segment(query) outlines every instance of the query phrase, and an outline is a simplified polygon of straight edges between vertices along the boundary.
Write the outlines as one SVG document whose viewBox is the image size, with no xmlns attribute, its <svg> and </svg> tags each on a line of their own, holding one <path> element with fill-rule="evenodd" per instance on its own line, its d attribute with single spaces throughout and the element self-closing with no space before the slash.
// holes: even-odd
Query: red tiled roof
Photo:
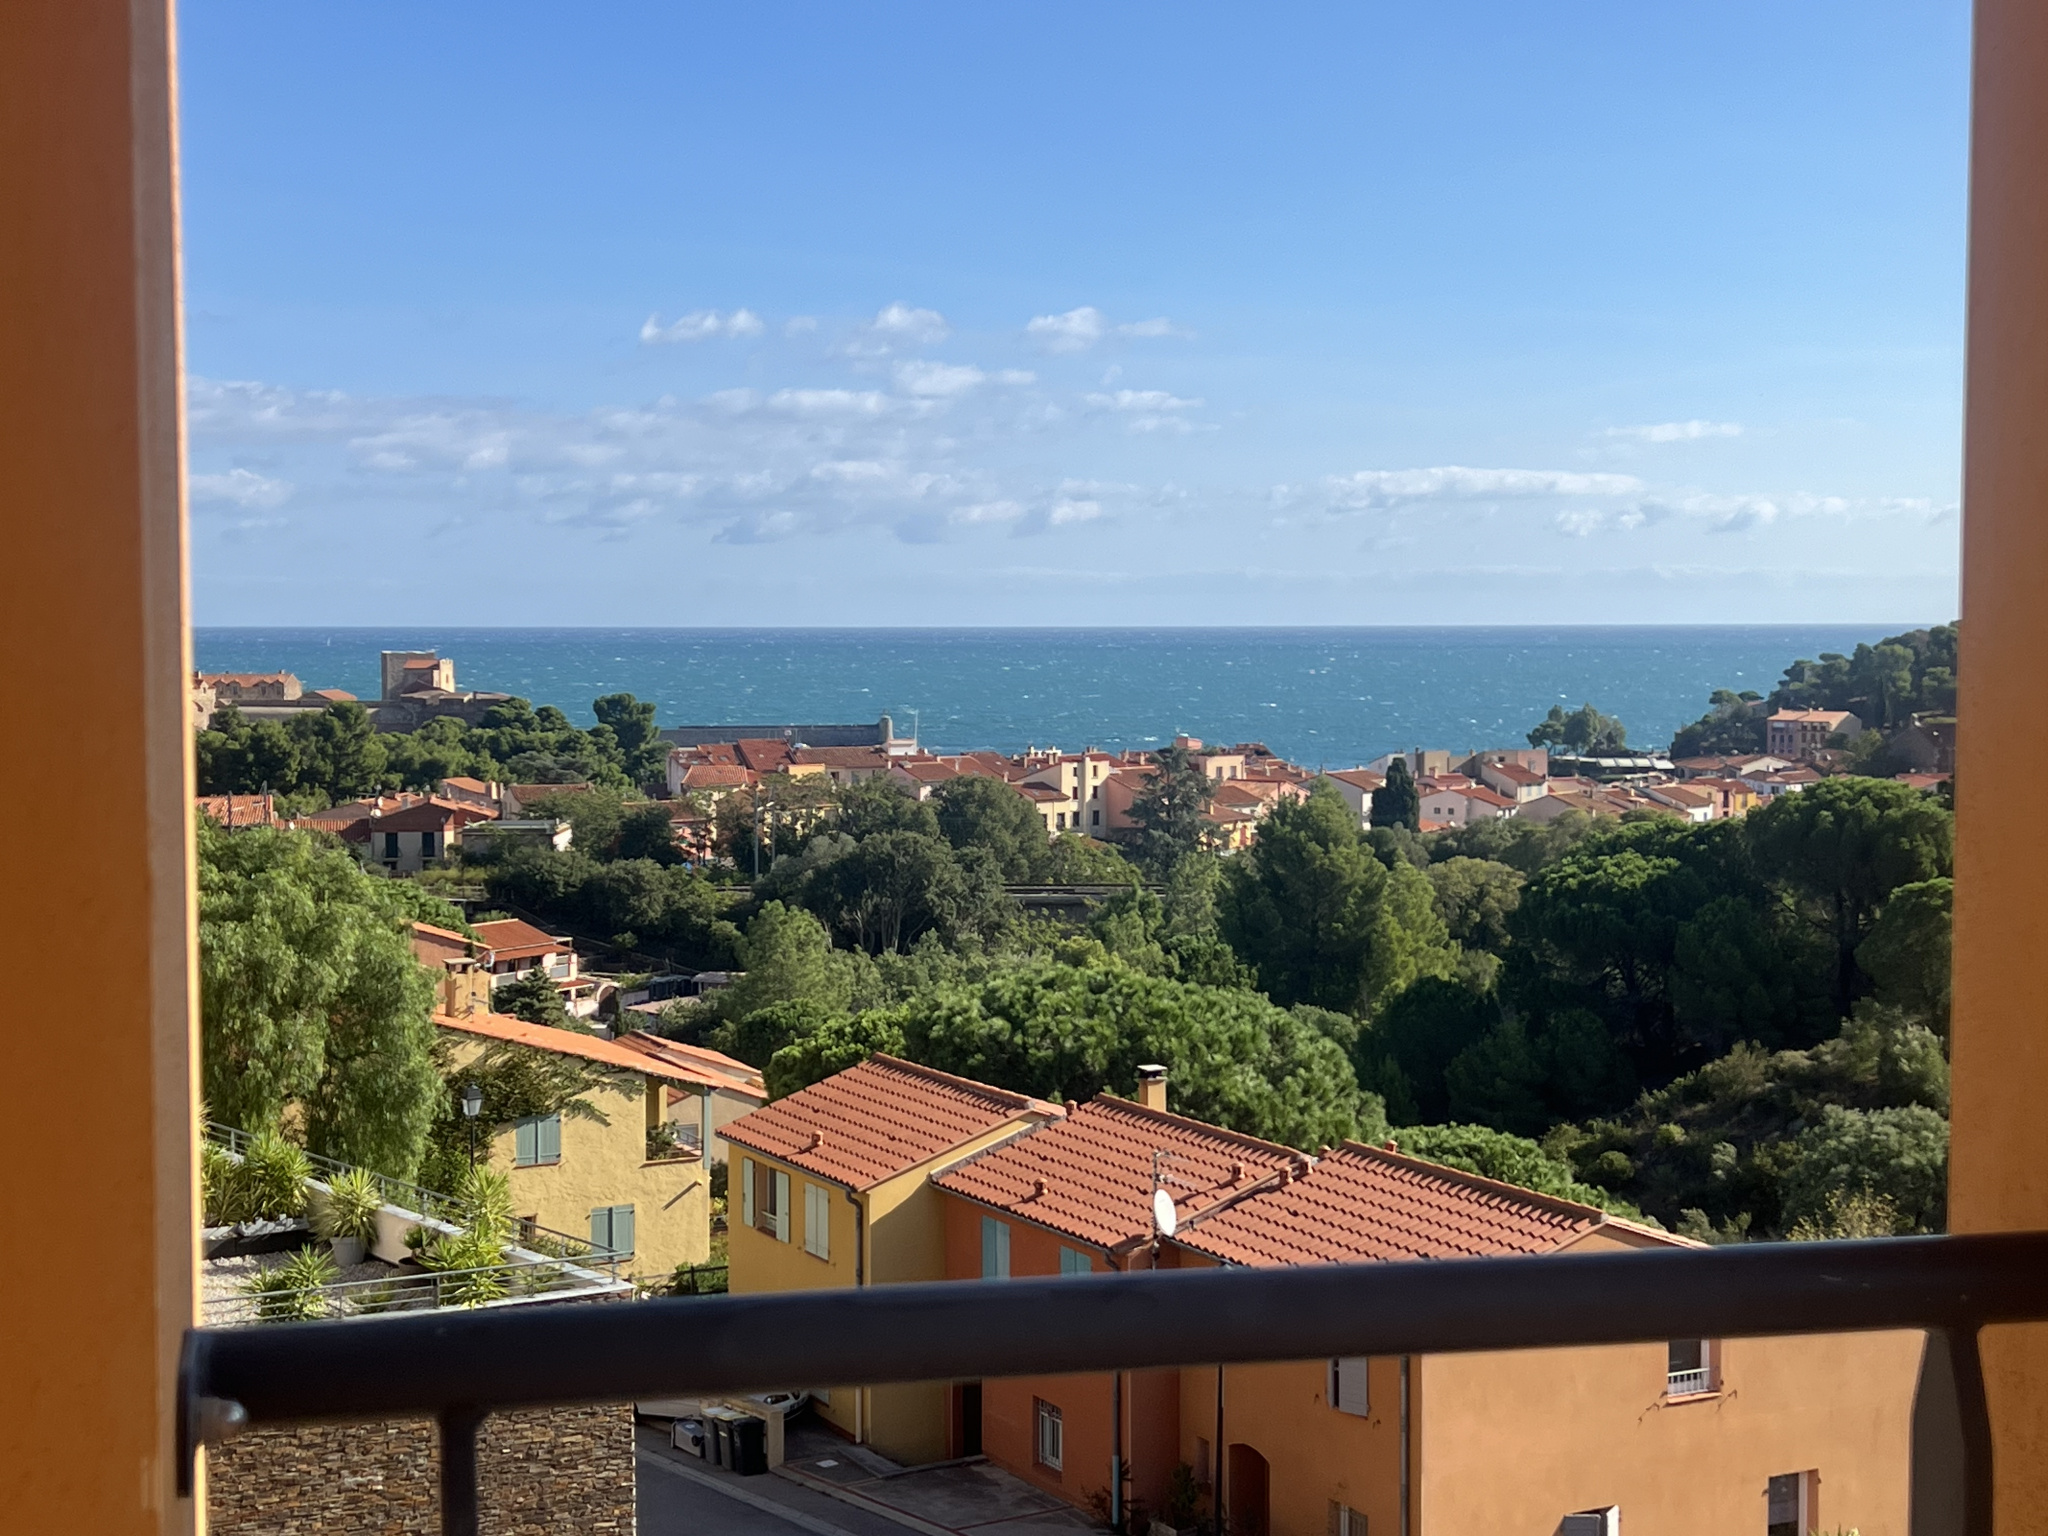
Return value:
<svg viewBox="0 0 2048 1536">
<path fill-rule="evenodd" d="M 880 768 L 888 766 L 889 758 L 885 750 L 879 747 L 806 747 L 791 753 L 791 761 L 801 765 L 817 765 L 842 768 Z"/>
<path fill-rule="evenodd" d="M 457 830 L 476 821 L 496 819 L 496 812 L 472 805 L 435 799 L 351 823 L 349 832 L 400 832 Z"/>
<path fill-rule="evenodd" d="M 703 1087 L 721 1088 L 729 1085 L 709 1072 L 653 1057 L 590 1034 L 530 1023 L 504 1014 L 474 1014 L 458 1017 L 437 1012 L 432 1020 L 437 1026 L 474 1036 L 529 1047 L 589 1061 L 622 1070 Z"/>
<path fill-rule="evenodd" d="M 307 690 L 304 696 L 323 699 L 333 703 L 357 701 L 357 696 L 344 690 L 327 688 Z"/>
<path fill-rule="evenodd" d="M 1609 1219 L 1600 1210 L 1362 1144 L 1348 1143 L 1320 1158 L 1306 1175 L 1258 1192 L 1180 1231 L 1178 1243 L 1232 1265 L 1268 1266 L 1535 1254 L 1553 1251 Z"/>
<path fill-rule="evenodd" d="M 1072 798 L 1066 791 L 1042 784 L 1015 782 L 1011 787 L 1026 798 L 1038 802 L 1067 802 Z"/>
<path fill-rule="evenodd" d="M 1183 1223 L 1242 1194 L 1301 1157 L 1286 1147 L 1103 1094 L 1072 1112 L 1065 1119 L 973 1155 L 933 1182 L 939 1189 L 1105 1249 L 1151 1236 L 1154 1154 L 1169 1151 L 1163 1170 Z"/>
<path fill-rule="evenodd" d="M 444 788 L 450 788 L 477 795 L 488 795 L 493 787 L 489 783 L 472 777 L 454 776 L 442 780 Z"/>
<path fill-rule="evenodd" d="M 616 1036 L 616 1043 L 625 1048 L 721 1079 L 723 1089 L 765 1102 L 766 1094 L 761 1071 L 746 1063 L 707 1048 L 690 1045 L 636 1030 Z M 656 1003 L 647 1005 L 632 1005 L 637 1008 L 663 1008 L 666 1004 Z"/>
<path fill-rule="evenodd" d="M 1547 776 L 1512 762 L 1500 761 L 1486 764 L 1486 770 L 1497 774 L 1513 783 L 1528 785 L 1544 783 Z"/>
<path fill-rule="evenodd" d="M 1061 1111 L 1040 1101 L 877 1053 L 864 1062 L 729 1123 L 721 1133 L 729 1142 L 766 1154 L 819 1177 L 855 1189 L 865 1189 L 926 1162 L 1021 1117 L 1053 1118 Z"/>
<path fill-rule="evenodd" d="M 274 810 L 273 796 L 267 794 L 197 796 L 196 803 L 199 810 L 221 826 L 232 828 L 275 825 L 278 820 Z"/>
<path fill-rule="evenodd" d="M 569 946 L 562 940 L 529 923 L 516 919 L 502 919 L 472 924 L 482 944 L 501 957 L 510 957 L 511 951 L 531 951 L 548 953 L 566 950 Z"/>
<path fill-rule="evenodd" d="M 787 742 L 777 739 L 742 739 L 733 744 L 737 759 L 745 766 L 759 772 L 774 772 L 786 768 L 791 760 L 791 749 Z"/>
<path fill-rule="evenodd" d="M 687 767 L 679 780 L 680 788 L 687 789 L 733 788 L 750 786 L 755 782 L 756 774 L 752 769 L 735 764 L 713 763 L 698 763 Z"/>
<path fill-rule="evenodd" d="M 1349 784 L 1364 791 L 1372 791 L 1384 786 L 1385 782 L 1384 776 L 1362 769 L 1333 771 L 1324 776 Z"/>
</svg>

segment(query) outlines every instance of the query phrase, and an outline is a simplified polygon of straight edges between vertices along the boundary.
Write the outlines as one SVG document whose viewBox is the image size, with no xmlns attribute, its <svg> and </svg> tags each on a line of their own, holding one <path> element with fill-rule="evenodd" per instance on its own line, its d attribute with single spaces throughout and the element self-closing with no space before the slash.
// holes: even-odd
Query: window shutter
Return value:
<svg viewBox="0 0 2048 1536">
<path fill-rule="evenodd" d="M 537 1123 L 533 1118 L 521 1118 L 515 1125 L 515 1165 L 529 1166 L 538 1160 Z"/>
<path fill-rule="evenodd" d="M 777 1170 L 774 1175 L 774 1199 L 773 1203 L 774 1231 L 777 1240 L 786 1244 L 789 1240 L 789 1225 L 791 1192 L 789 1174 Z"/>
<path fill-rule="evenodd" d="M 1008 1278 L 1010 1274 L 1009 1230 L 1007 1224 L 993 1217 L 984 1216 L 982 1220 L 982 1274 L 985 1279 Z"/>
<path fill-rule="evenodd" d="M 537 1129 L 538 1157 L 541 1162 L 558 1162 L 561 1156 L 561 1116 L 556 1114 L 540 1119 Z"/>
<path fill-rule="evenodd" d="M 741 1185 L 743 1210 L 742 1219 L 744 1226 L 753 1227 L 756 1223 L 756 1194 L 755 1190 L 756 1164 L 751 1158 L 742 1158 L 741 1163 Z"/>
<path fill-rule="evenodd" d="M 611 1251 L 611 1217 L 610 1207 L 592 1209 L 590 1213 L 590 1240 L 593 1248 L 601 1252 Z"/>
<path fill-rule="evenodd" d="M 613 1207 L 612 1232 L 613 1248 L 624 1255 L 635 1252 L 635 1208 L 631 1205 Z"/>
<path fill-rule="evenodd" d="M 1364 1357 L 1345 1357 L 1331 1361 L 1330 1381 L 1331 1385 L 1330 1401 L 1332 1407 L 1349 1414 L 1364 1416 L 1369 1415 L 1368 1360 Z"/>
<path fill-rule="evenodd" d="M 1092 1267 L 1088 1254 L 1063 1245 L 1060 1251 L 1061 1271 L 1062 1275 L 1085 1275 L 1091 1273 Z"/>
</svg>

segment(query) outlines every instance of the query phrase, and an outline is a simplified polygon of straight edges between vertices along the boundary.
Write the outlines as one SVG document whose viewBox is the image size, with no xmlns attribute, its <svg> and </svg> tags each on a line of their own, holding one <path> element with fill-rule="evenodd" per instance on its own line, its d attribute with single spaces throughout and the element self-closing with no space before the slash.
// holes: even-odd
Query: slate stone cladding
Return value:
<svg viewBox="0 0 2048 1536">
<path fill-rule="evenodd" d="M 208 1529 L 217 1536 L 431 1536 L 438 1532 L 437 1433 L 429 1420 L 256 1429 L 208 1453 L 207 1481 Z M 636 1525 L 633 1421 L 629 1407 L 551 1409 L 491 1416 L 481 1428 L 478 1451 L 482 1529 L 494 1536 L 634 1536 Z"/>
</svg>

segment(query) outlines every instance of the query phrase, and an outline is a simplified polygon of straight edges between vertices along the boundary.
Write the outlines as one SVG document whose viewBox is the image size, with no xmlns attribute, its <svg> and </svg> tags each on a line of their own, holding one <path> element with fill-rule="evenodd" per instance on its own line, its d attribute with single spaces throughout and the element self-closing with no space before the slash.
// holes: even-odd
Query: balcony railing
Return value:
<svg viewBox="0 0 2048 1536">
<path fill-rule="evenodd" d="M 1669 1372 L 1667 1376 L 1666 1395 L 1672 1397 L 1704 1394 L 1712 1390 L 1712 1372 L 1705 1367 L 1687 1370 Z"/>
<path fill-rule="evenodd" d="M 799 1379 L 852 1385 L 1361 1356 L 1389 1356 L 1876 1330 L 1925 1330 L 1931 1337 L 1922 1408 L 1945 1397 L 1957 1444 L 1956 1464 L 1914 1469 L 1920 1478 L 1956 1480 L 1965 1536 L 1991 1536 L 1991 1437 L 1976 1337 L 1983 1326 L 2048 1318 L 2048 1232 L 1546 1257 L 1018 1279 L 1005 1285 L 903 1284 L 848 1290 L 667 1300 L 617 1306 L 519 1309 L 190 1332 L 181 1369 L 181 1475 L 189 1479 L 193 1448 L 245 1424 L 435 1416 L 440 1421 L 442 1529 L 446 1536 L 477 1536 L 476 1432 L 485 1414 L 497 1410 L 768 1390 Z"/>
</svg>

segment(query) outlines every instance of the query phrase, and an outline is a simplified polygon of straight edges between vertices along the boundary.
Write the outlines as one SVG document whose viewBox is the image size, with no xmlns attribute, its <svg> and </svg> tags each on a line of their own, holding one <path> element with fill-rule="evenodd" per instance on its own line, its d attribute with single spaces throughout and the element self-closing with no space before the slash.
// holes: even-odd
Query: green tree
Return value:
<svg viewBox="0 0 2048 1536">
<path fill-rule="evenodd" d="M 1047 839 L 1044 825 L 1032 804 L 1007 782 L 978 774 L 961 776 L 943 784 L 934 794 L 932 804 L 941 834 L 954 849 L 983 848 L 994 860 L 1004 882 L 1024 883 L 1036 880 L 1046 857 Z"/>
<path fill-rule="evenodd" d="M 945 1070 L 1037 1096 L 1084 1099 L 1104 1090 L 1133 1093 L 1138 1064 L 1157 1061 L 1168 1066 L 1175 1108 L 1183 1114 L 1295 1146 L 1313 1147 L 1360 1135 L 1375 1140 L 1385 1133 L 1379 1099 L 1360 1093 L 1341 1049 L 1310 1024 L 1252 993 L 1193 986 L 1139 973 L 1114 962 L 1074 967 L 1043 959 L 1001 968 L 976 985 L 945 987 L 912 998 L 898 1013 L 909 1057 Z"/>
<path fill-rule="evenodd" d="M 1155 770 L 1131 804 L 1130 815 L 1137 829 L 1132 842 L 1137 861 L 1156 875 L 1170 869 L 1181 857 L 1207 849 L 1212 838 L 1207 815 L 1215 789 L 1192 750 L 1175 745 L 1156 754 Z"/>
<path fill-rule="evenodd" d="M 494 1011 L 505 1013 L 529 1023 L 564 1029 L 581 1029 L 571 1016 L 559 985 L 542 967 L 535 966 L 496 989 L 492 999 Z"/>
<path fill-rule="evenodd" d="M 886 777 L 878 776 L 854 783 L 839 792 L 836 828 L 858 840 L 880 832 L 901 831 L 935 838 L 941 835 L 941 826 L 932 804 L 919 801 L 912 793 Z M 1002 786 L 1012 800 L 1029 809 L 1020 796 Z M 1042 843 L 1043 828 L 1034 826 Z M 1001 783 L 993 780 L 974 780 L 983 783 Z M 1030 820 L 1038 822 L 1034 812 Z"/>
<path fill-rule="evenodd" d="M 639 805 L 623 810 L 619 818 L 614 846 L 616 857 L 622 859 L 645 859 L 666 867 L 683 863 L 683 854 L 676 842 L 671 806 L 657 802 Z"/>
<path fill-rule="evenodd" d="M 765 903 L 749 923 L 738 953 L 744 972 L 717 1000 L 720 1015 L 736 1021 L 772 1004 L 805 1003 L 835 1011 L 846 1008 L 850 989 L 844 967 L 837 963 L 828 931 L 810 912 L 772 900 Z"/>
<path fill-rule="evenodd" d="M 1784 1177 L 1783 1210 L 1787 1226 L 1828 1219 L 1831 1200 L 1852 1194 L 1883 1199 L 1894 1208 L 1905 1231 L 1938 1232 L 1945 1227 L 1949 1124 L 1938 1113 L 1922 1105 L 1864 1111 L 1830 1105 L 1824 1108 L 1819 1122 L 1802 1132 L 1795 1143 L 1796 1159 Z"/>
<path fill-rule="evenodd" d="M 855 1065 L 877 1052 L 899 1056 L 906 1046 L 902 1027 L 892 1015 L 877 1010 L 858 1015 L 831 1019 L 775 1052 L 764 1070 L 764 1081 L 770 1100 L 779 1099 Z"/>
<path fill-rule="evenodd" d="M 1420 798 L 1419 791 L 1405 758 L 1396 757 L 1389 764 L 1384 783 L 1372 792 L 1368 819 L 1374 828 L 1404 828 L 1411 832 L 1418 831 L 1420 823 Z"/>
<path fill-rule="evenodd" d="M 1051 839 L 1038 878 L 1045 884 L 1062 885 L 1120 884 L 1139 879 L 1142 873 L 1112 845 L 1073 833 L 1062 833 Z"/>
<path fill-rule="evenodd" d="M 622 692 L 601 697 L 593 702 L 593 713 L 599 725 L 610 730 L 627 777 L 637 784 L 653 784 L 664 778 L 668 745 L 658 736 L 655 725 L 657 705 L 640 701 L 633 694 Z"/>
<path fill-rule="evenodd" d="M 1283 802 L 1261 824 L 1254 845 L 1229 862 L 1219 899 L 1222 934 L 1245 963 L 1256 968 L 1261 985 L 1277 1002 L 1363 1013 L 1422 974 L 1449 975 L 1457 959 L 1425 876 L 1405 864 L 1389 871 L 1365 849 L 1351 808 L 1333 791 L 1320 786 L 1303 802 Z"/>
<path fill-rule="evenodd" d="M 1502 1022 L 1498 998 L 1443 977 L 1422 977 L 1393 996 L 1352 1048 L 1351 1055 L 1360 1084 L 1384 1095 L 1390 1120 L 1398 1124 L 1435 1123 L 1449 1118 L 1450 1104 L 1446 1073 L 1457 1057 L 1487 1037 Z"/>
<path fill-rule="evenodd" d="M 1857 949 L 1870 936 L 1885 900 L 1900 887 L 1951 875 L 1954 818 L 1941 805 L 1901 783 L 1838 777 L 1776 799 L 1744 820 L 1745 837 L 1756 862 L 1786 899 L 1788 909 L 1830 943 L 1833 1004 L 1838 1017 L 1846 1015 L 1857 998 L 1867 993 L 1867 981 L 1856 960 Z"/>
<path fill-rule="evenodd" d="M 1451 938 L 1464 947 L 1499 953 L 1508 944 L 1508 920 L 1518 905 L 1526 876 L 1506 864 L 1468 857 L 1452 857 L 1427 869 L 1438 914 L 1443 918 Z"/>
<path fill-rule="evenodd" d="M 1694 723 L 1681 728 L 1674 736 L 1668 753 L 1674 758 L 1720 755 L 1762 754 L 1766 739 L 1764 700 L 1755 691 L 1713 690 L 1708 711 Z"/>
<path fill-rule="evenodd" d="M 433 1070 L 432 981 L 413 957 L 410 940 L 411 905 L 390 895 L 392 883 L 367 876 L 347 854 L 303 833 L 258 829 L 228 833 L 202 817 L 198 826 L 203 1091 L 213 1115 L 248 1130 L 271 1129 L 294 1106 L 304 1114 L 310 1149 L 401 1178 L 410 1177 L 419 1163 L 439 1086 Z"/>
<path fill-rule="evenodd" d="M 765 1068 L 779 1050 L 812 1034 L 825 1025 L 846 1017 L 844 1012 L 816 999 L 778 1002 L 755 1009 L 723 1026 L 713 1038 L 719 1050 L 755 1066 Z"/>
<path fill-rule="evenodd" d="M 1531 746 L 1553 748 L 1580 755 L 1612 754 L 1626 750 L 1626 728 L 1619 719 L 1605 715 L 1588 702 L 1569 714 L 1554 704 L 1545 719 L 1526 734 Z"/>
<path fill-rule="evenodd" d="M 1887 897 L 1870 932 L 1856 950 L 1857 963 L 1874 982 L 1876 1001 L 1897 1005 L 1927 1022 L 1946 1037 L 1950 1011 L 1953 881 L 1947 878 L 1936 878 L 1897 887 Z"/>
<path fill-rule="evenodd" d="M 387 752 L 363 706 L 351 700 L 331 704 L 323 710 L 298 714 L 286 726 L 298 750 L 300 783 L 319 785 L 337 802 L 374 794 L 386 785 Z"/>
<path fill-rule="evenodd" d="M 1536 1141 L 1476 1125 L 1449 1124 L 1410 1127 L 1399 1132 L 1399 1149 L 1420 1158 L 1525 1189 L 1597 1207 L 1631 1209 L 1602 1189 L 1579 1182 L 1570 1163 L 1547 1154 Z"/>
</svg>

